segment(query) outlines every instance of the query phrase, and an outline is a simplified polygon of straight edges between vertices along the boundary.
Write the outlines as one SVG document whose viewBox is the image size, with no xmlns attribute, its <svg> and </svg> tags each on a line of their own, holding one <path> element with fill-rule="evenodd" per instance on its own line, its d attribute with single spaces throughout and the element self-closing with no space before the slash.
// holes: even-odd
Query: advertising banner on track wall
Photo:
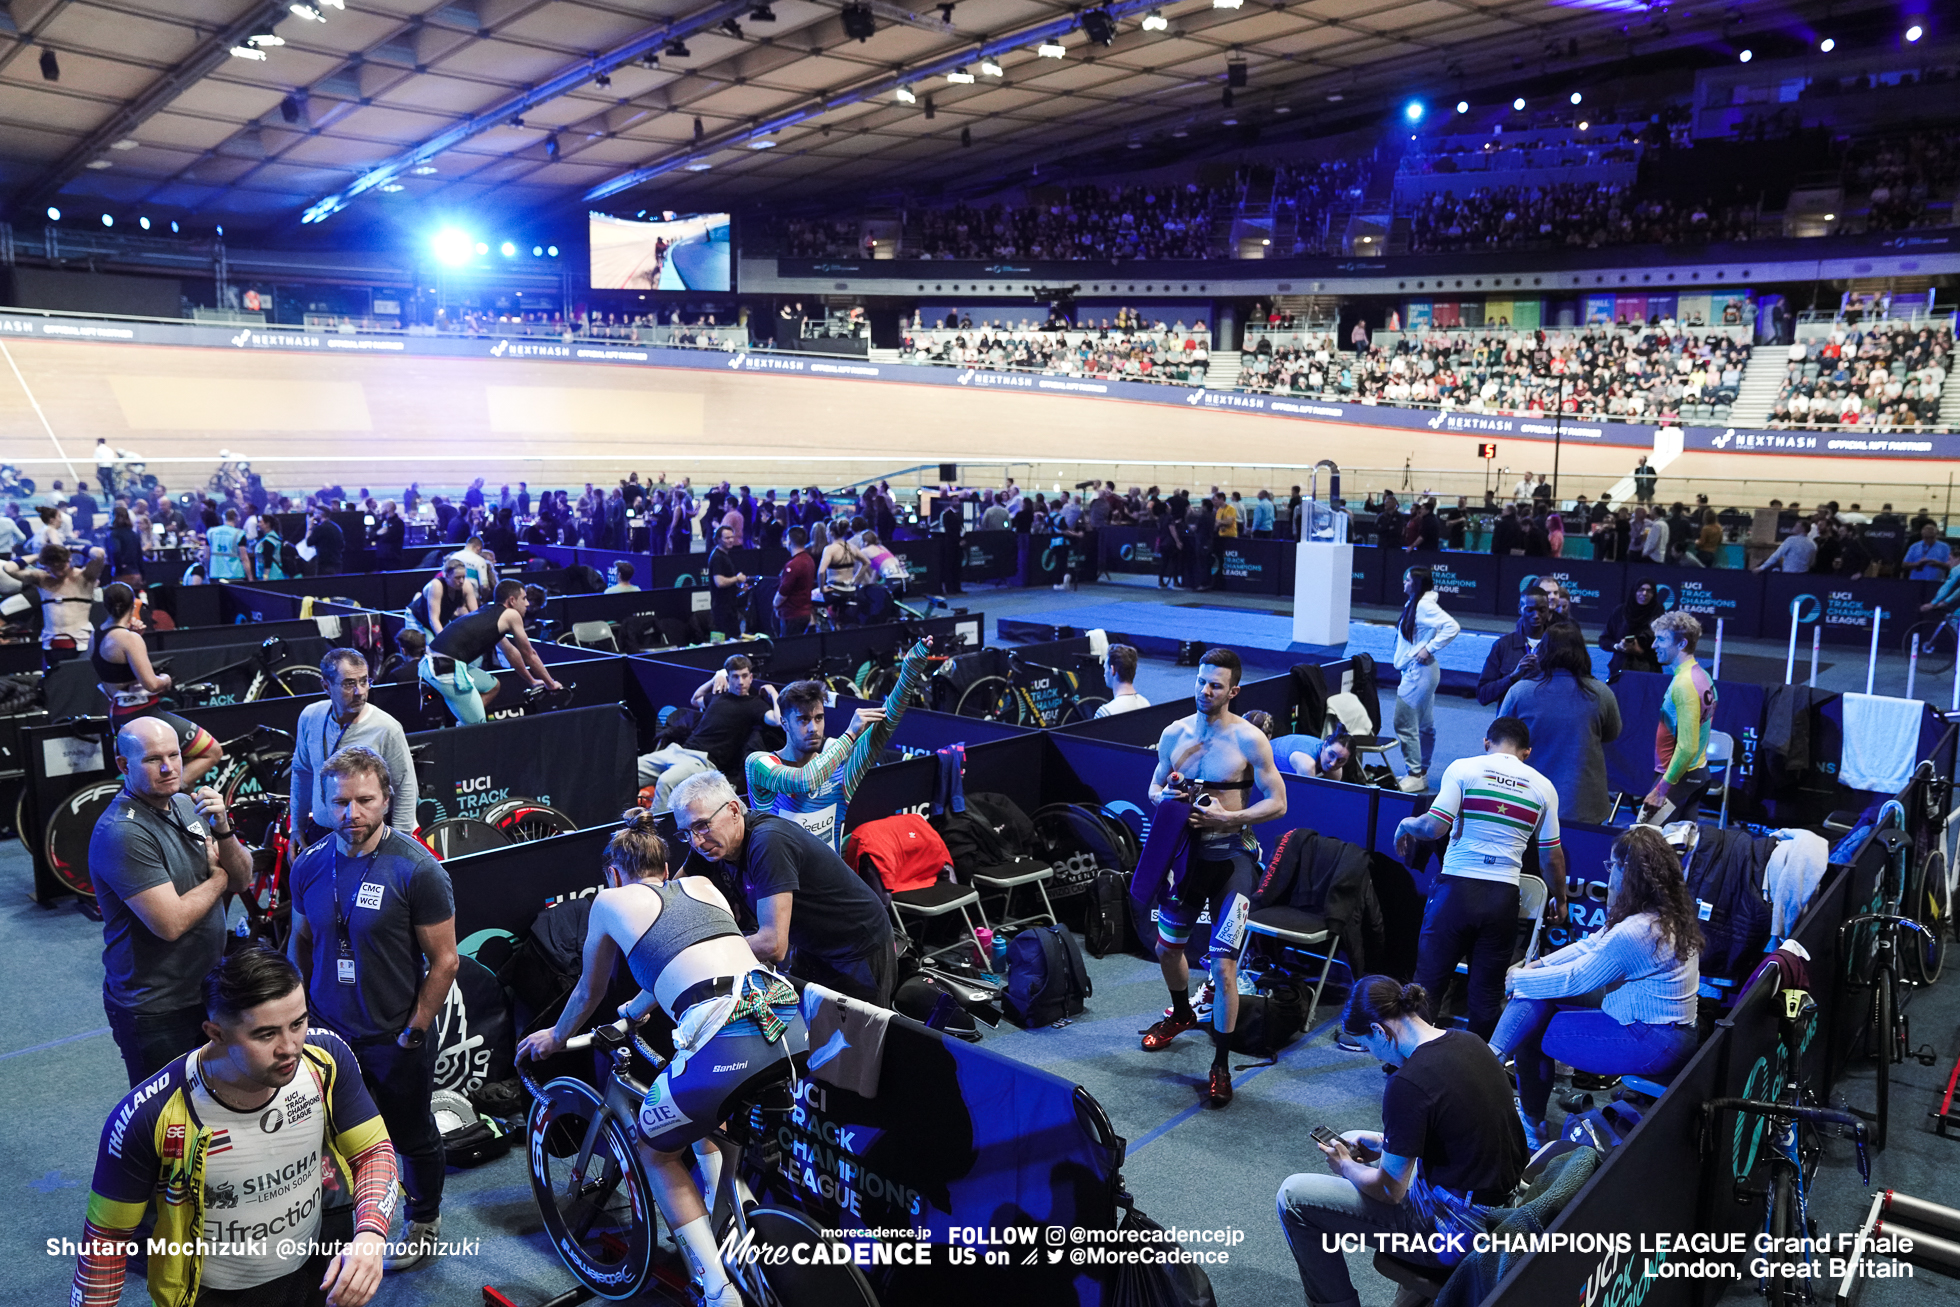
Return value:
<svg viewBox="0 0 1960 1307">
<path fill-rule="evenodd" d="M 0 337 L 319 354 L 553 360 L 686 370 L 790 374 L 842 380 L 868 380 L 1091 397 L 1237 411 L 1382 428 L 1437 431 L 1495 437 L 1652 449 L 1658 428 L 1652 424 L 1608 422 L 1582 416 L 1556 420 L 1545 414 L 1515 415 L 1409 409 L 1283 394 L 1241 394 L 1164 384 L 1075 377 L 981 372 L 973 369 L 824 358 L 786 354 L 655 347 L 634 342 L 497 337 L 340 335 L 293 327 L 243 327 L 42 317 L 0 313 Z M 1691 426 L 1682 429 L 1686 450 L 1728 453 L 1792 453 L 1851 458 L 1960 459 L 1960 434 L 1773 431 Z"/>
<path fill-rule="evenodd" d="M 1764 613 L 1762 599 L 1762 578 L 1755 573 L 1717 569 L 1654 569 L 1654 575 L 1665 608 L 1692 613 L 1700 619 L 1707 637 L 1712 639 L 1717 619 L 1725 622 L 1725 634 L 1732 639 L 1774 635 L 1778 626 L 1777 619 Z"/>
<path fill-rule="evenodd" d="M 1536 577 L 1556 578 L 1572 601 L 1572 611 L 1575 618 L 1587 625 L 1603 623 L 1610 612 L 1622 605 L 1627 575 L 1627 567 L 1621 563 L 1585 560 L 1532 558 L 1505 556 L 1499 559 L 1500 589 L 1510 596 L 1525 589 Z"/>
<path fill-rule="evenodd" d="M 1808 625 L 1821 622 L 1825 643 L 1869 645 L 1875 612 L 1883 612 L 1880 645 L 1886 654 L 1896 650 L 1905 630 L 1920 618 L 1919 605 L 1931 598 L 1933 583 L 1896 579 L 1860 578 L 1855 581 L 1823 575 L 1766 573 L 1763 603 L 1764 638 L 1787 632 L 1793 603 L 1798 618 L 1805 628 L 1799 640 L 1808 640 Z"/>
<path fill-rule="evenodd" d="M 1489 555 L 1471 553 L 1405 554 L 1396 560 L 1400 565 L 1394 575 L 1383 577 L 1385 601 L 1401 598 L 1401 573 L 1409 566 L 1429 566 L 1441 606 L 1451 614 L 1498 615 L 1515 612 L 1515 598 L 1507 600 L 1500 594 L 1498 559 Z"/>
</svg>

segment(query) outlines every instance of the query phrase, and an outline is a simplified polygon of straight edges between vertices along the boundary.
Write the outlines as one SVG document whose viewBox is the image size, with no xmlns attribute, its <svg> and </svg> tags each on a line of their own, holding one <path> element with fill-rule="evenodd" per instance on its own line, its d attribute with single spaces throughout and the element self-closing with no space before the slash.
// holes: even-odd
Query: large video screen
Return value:
<svg viewBox="0 0 1960 1307">
<path fill-rule="evenodd" d="M 724 213 L 666 217 L 657 221 L 634 221 L 593 213 L 588 216 L 592 289 L 726 292 L 731 290 L 730 218 Z"/>
</svg>

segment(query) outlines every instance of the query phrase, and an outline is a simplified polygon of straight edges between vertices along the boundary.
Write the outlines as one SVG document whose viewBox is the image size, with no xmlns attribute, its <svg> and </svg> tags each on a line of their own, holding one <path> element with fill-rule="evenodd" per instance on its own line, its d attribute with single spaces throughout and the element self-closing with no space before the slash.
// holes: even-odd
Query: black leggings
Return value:
<svg viewBox="0 0 1960 1307">
<path fill-rule="evenodd" d="M 1432 1017 L 1439 1016 L 1440 998 L 1457 964 L 1468 956 L 1468 1030 L 1488 1041 L 1504 1008 L 1504 978 L 1515 951 L 1519 911 L 1518 884 L 1447 875 L 1440 875 L 1429 897 L 1420 936 L 1416 982 L 1431 994 Z"/>
</svg>

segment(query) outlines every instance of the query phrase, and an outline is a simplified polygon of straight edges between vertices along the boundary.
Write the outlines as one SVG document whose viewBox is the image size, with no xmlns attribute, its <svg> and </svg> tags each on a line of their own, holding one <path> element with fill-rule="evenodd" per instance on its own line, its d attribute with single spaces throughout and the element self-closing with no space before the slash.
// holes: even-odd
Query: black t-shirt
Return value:
<svg viewBox="0 0 1960 1307">
<path fill-rule="evenodd" d="M 716 696 L 703 713 L 699 724 L 685 742 L 685 747 L 706 754 L 718 769 L 726 773 L 734 773 L 742 763 L 750 736 L 763 721 L 770 708 L 770 702 L 758 688 L 747 695 L 724 693 Z"/>
<path fill-rule="evenodd" d="M 1388 1082 L 1383 1093 L 1384 1149 L 1389 1154 L 1420 1159 L 1422 1176 L 1431 1183 L 1488 1203 L 1500 1201 L 1516 1184 L 1529 1157 L 1509 1081 L 1487 1042 L 1465 1032 L 1452 1031 L 1419 1046 Z"/>
<path fill-rule="evenodd" d="M 794 894 L 788 940 L 794 955 L 814 956 L 838 965 L 865 957 L 878 948 L 892 948 L 892 927 L 876 894 L 824 840 L 797 823 L 784 818 L 751 812 L 744 817 L 747 834 L 736 865 L 744 896 L 752 910 L 769 897 L 786 892 Z"/>
<path fill-rule="evenodd" d="M 313 526 L 309 539 L 316 551 L 316 563 L 323 568 L 338 569 L 342 562 L 344 551 L 344 536 L 340 527 L 329 519 L 322 519 Z"/>
<path fill-rule="evenodd" d="M 740 570 L 730 552 L 717 546 L 709 558 L 708 568 L 711 580 L 711 606 L 717 617 L 733 617 L 738 607 L 740 586 L 719 584 L 715 578 L 732 578 L 740 575 Z M 723 625 L 718 621 L 717 626 Z"/>
</svg>

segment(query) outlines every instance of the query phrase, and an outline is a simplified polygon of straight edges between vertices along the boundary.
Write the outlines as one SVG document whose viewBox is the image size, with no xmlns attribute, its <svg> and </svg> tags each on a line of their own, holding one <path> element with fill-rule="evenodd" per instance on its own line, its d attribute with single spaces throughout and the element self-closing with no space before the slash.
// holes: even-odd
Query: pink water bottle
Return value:
<svg viewBox="0 0 1960 1307">
<path fill-rule="evenodd" d="M 984 972 L 992 966 L 993 934 L 991 928 L 981 927 L 973 931 L 978 953 L 978 966 Z"/>
</svg>

